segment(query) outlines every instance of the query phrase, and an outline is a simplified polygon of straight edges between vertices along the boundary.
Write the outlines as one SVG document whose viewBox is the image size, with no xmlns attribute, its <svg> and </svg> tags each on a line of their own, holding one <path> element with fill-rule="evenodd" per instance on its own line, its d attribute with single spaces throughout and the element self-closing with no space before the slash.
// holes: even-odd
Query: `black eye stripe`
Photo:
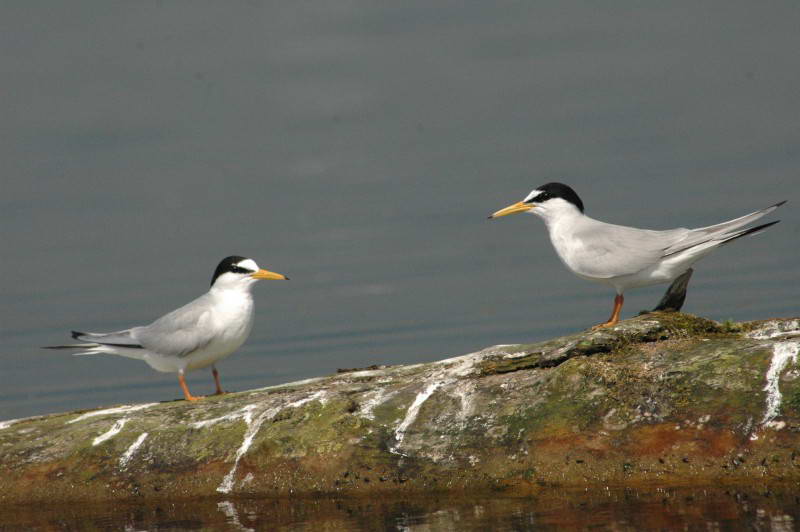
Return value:
<svg viewBox="0 0 800 532">
<path fill-rule="evenodd" d="M 253 273 L 256 269 L 245 269 L 238 264 L 248 260 L 246 257 L 236 255 L 232 255 L 222 260 L 218 265 L 212 277 L 211 284 L 213 286 L 217 278 L 225 273 L 230 272 L 241 274 Z"/>
</svg>

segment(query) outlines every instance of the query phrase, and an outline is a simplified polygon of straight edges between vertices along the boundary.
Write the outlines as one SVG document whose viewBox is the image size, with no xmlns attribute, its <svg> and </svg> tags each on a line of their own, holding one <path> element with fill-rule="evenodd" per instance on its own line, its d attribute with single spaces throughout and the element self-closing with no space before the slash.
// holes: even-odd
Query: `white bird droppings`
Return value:
<svg viewBox="0 0 800 532">
<path fill-rule="evenodd" d="M 121 457 L 119 461 L 119 465 L 121 469 L 125 469 L 133 456 L 148 436 L 148 432 L 144 432 L 132 443 L 126 451 Z"/>
<path fill-rule="evenodd" d="M 230 493 L 233 489 L 235 481 L 235 475 L 241 458 L 248 452 L 256 436 L 264 422 L 275 417 L 282 409 L 302 406 L 309 402 L 317 400 L 323 404 L 327 402 L 328 390 L 320 390 L 300 399 L 274 406 L 257 413 L 258 404 L 249 404 L 234 412 L 215 418 L 194 422 L 189 425 L 193 428 L 205 428 L 226 421 L 243 420 L 247 426 L 243 441 L 236 453 L 233 466 L 223 479 L 216 491 L 226 494 Z"/>
<path fill-rule="evenodd" d="M 252 415 L 252 411 L 256 408 L 256 404 L 250 404 L 237 411 L 215 418 L 191 423 L 191 428 L 203 428 L 225 421 L 231 421 L 239 419 L 244 419 L 249 425 Z"/>
<path fill-rule="evenodd" d="M 106 441 L 114 436 L 119 433 L 127 422 L 129 418 L 123 418 L 116 421 L 114 425 L 106 432 L 97 437 L 93 440 L 92 445 L 95 446 Z"/>
<path fill-rule="evenodd" d="M 767 382 L 763 389 L 767 394 L 767 404 L 761 423 L 761 427 L 767 427 L 780 431 L 785 425 L 774 421 L 780 412 L 782 398 L 780 386 L 781 374 L 789 363 L 797 364 L 797 353 L 800 348 L 800 341 L 786 339 L 788 338 L 797 337 L 800 332 L 800 321 L 793 320 L 788 322 L 769 322 L 760 328 L 750 332 L 747 336 L 760 340 L 773 340 L 772 353 L 772 360 L 767 371 Z M 758 434 L 754 433 L 750 435 L 750 440 L 758 440 Z"/>
<path fill-rule="evenodd" d="M 256 435 L 265 421 L 274 417 L 280 411 L 280 407 L 267 409 L 253 420 L 252 411 L 248 412 L 244 419 L 248 426 L 243 442 L 236 454 L 233 467 L 225 477 L 216 491 L 222 493 L 226 494 L 231 492 L 233 488 L 235 475 L 240 460 L 249 449 Z"/>
<path fill-rule="evenodd" d="M 274 417 L 276 413 L 280 410 L 280 407 L 271 408 L 266 410 L 254 418 L 254 412 L 257 407 L 255 404 L 249 404 L 237 411 L 223 416 L 206 420 L 195 422 L 190 425 L 194 428 L 204 428 L 225 421 L 231 421 L 241 419 L 247 424 L 247 428 L 243 442 L 237 451 L 232 469 L 227 473 L 217 490 L 219 493 L 230 493 L 233 488 L 235 474 L 240 460 L 245 453 L 249 450 L 255 436 L 264 422 L 269 418 Z"/>
<path fill-rule="evenodd" d="M 785 426 L 774 422 L 780 411 L 782 396 L 780 389 L 780 380 L 783 370 L 788 366 L 790 362 L 796 365 L 800 341 L 786 339 L 800 335 L 800 321 L 793 320 L 786 322 L 768 322 L 758 329 L 750 332 L 747 336 L 760 340 L 773 340 L 773 355 L 766 377 L 766 383 L 763 389 L 767 394 L 765 412 L 761 422 L 761 426 L 779 430 Z M 758 440 L 758 434 L 752 433 L 750 440 Z"/>
<path fill-rule="evenodd" d="M 438 388 L 455 383 L 462 377 L 466 377 L 474 371 L 475 363 L 483 358 L 489 350 L 479 352 L 443 360 L 437 364 L 438 369 L 428 376 L 430 381 L 421 392 L 419 392 L 406 412 L 405 416 L 395 430 L 395 445 L 388 450 L 394 454 L 403 455 L 400 449 L 403 443 L 407 430 L 416 419 L 422 406 Z M 467 409 L 466 393 L 462 399 L 462 408 Z"/>
<path fill-rule="evenodd" d="M 88 412 L 78 417 L 67 422 L 69 424 L 84 420 L 93 417 L 112 414 L 123 413 L 127 413 L 145 409 L 156 405 L 159 403 L 147 403 L 149 404 L 131 405 L 125 405 L 118 407 Z"/>
<path fill-rule="evenodd" d="M 374 409 L 383 403 L 387 401 L 397 393 L 396 391 L 387 392 L 385 388 L 378 388 L 365 395 L 364 399 L 359 408 L 356 415 L 369 419 L 375 419 L 374 413 Z"/>
<path fill-rule="evenodd" d="M 782 400 L 782 396 L 779 385 L 781 373 L 790 362 L 795 363 L 797 362 L 798 349 L 800 349 L 800 342 L 789 341 L 787 342 L 776 342 L 773 348 L 773 355 L 771 363 L 766 375 L 766 384 L 763 390 L 767 392 L 766 411 L 760 425 L 765 426 L 775 419 L 779 412 Z"/>
<path fill-rule="evenodd" d="M 67 422 L 67 424 L 71 424 L 80 421 L 99 416 L 126 413 L 124 414 L 146 409 L 159 403 L 147 403 L 149 404 L 131 405 L 126 405 L 118 407 L 87 412 L 78 417 Z M 92 445 L 96 446 L 108 440 L 118 434 L 129 420 L 127 416 L 115 421 L 114 425 L 106 432 L 98 436 L 93 440 Z"/>
<path fill-rule="evenodd" d="M 295 408 L 312 401 L 317 400 L 323 405 L 327 403 L 327 396 L 328 392 L 325 390 L 320 390 L 304 398 L 287 404 L 286 407 Z"/>
<path fill-rule="evenodd" d="M 418 394 L 406 413 L 406 415 L 395 431 L 395 436 L 396 444 L 389 450 L 395 454 L 402 454 L 399 450 L 405 436 L 406 431 L 415 420 L 423 403 L 444 383 L 441 381 L 435 381 L 427 386 L 423 391 Z"/>
</svg>

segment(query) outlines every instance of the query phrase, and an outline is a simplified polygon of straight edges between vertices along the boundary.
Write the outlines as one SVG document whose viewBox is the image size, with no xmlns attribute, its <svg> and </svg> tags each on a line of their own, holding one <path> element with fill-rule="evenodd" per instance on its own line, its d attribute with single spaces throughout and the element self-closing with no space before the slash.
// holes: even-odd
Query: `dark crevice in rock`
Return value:
<svg viewBox="0 0 800 532">
<path fill-rule="evenodd" d="M 528 346 L 529 352 L 523 355 L 517 354 L 512 358 L 497 358 L 484 361 L 481 365 L 480 375 L 504 374 L 525 370 L 555 368 L 572 358 L 583 356 L 592 356 L 620 352 L 637 344 L 654 343 L 677 338 L 686 338 L 700 335 L 719 334 L 724 332 L 716 322 L 693 316 L 674 312 L 656 312 L 640 316 L 627 322 L 637 324 L 633 327 L 622 326 L 622 330 L 610 329 L 582 333 Z"/>
<path fill-rule="evenodd" d="M 573 357 L 570 355 L 565 355 L 565 356 L 557 358 L 547 360 L 543 360 L 535 366 L 544 369 L 547 368 L 553 368 L 558 366 Z"/>
</svg>

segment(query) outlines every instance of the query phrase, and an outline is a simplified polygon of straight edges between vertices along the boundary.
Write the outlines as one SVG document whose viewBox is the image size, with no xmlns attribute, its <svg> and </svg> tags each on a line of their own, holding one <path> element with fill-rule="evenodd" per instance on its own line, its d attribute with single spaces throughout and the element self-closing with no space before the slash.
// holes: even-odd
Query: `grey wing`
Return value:
<svg viewBox="0 0 800 532">
<path fill-rule="evenodd" d="M 668 248 L 685 237 L 689 230 L 684 228 L 662 231 L 647 230 L 598 222 L 573 235 L 583 244 L 582 254 L 584 260 L 576 272 L 589 277 L 601 279 L 633 274 L 652 266 L 660 261 Z"/>
<path fill-rule="evenodd" d="M 211 318 L 210 305 L 206 294 L 184 306 L 163 316 L 148 326 L 136 328 L 132 330 L 134 336 L 144 348 L 163 355 L 184 357 L 208 345 L 214 339 L 214 331 L 209 322 Z"/>
<path fill-rule="evenodd" d="M 677 242 L 665 250 L 665 255 L 672 255 L 693 247 L 707 242 L 716 240 L 725 241 L 736 235 L 736 230 L 772 212 L 786 202 L 782 201 L 764 209 L 754 212 L 738 218 L 707 227 L 693 229 L 689 230 L 685 238 Z"/>
</svg>

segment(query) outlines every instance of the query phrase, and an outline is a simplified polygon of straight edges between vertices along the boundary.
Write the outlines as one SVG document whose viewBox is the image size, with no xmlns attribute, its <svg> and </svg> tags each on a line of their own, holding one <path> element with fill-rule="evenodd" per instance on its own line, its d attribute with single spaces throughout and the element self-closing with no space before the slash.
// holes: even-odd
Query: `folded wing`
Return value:
<svg viewBox="0 0 800 532">
<path fill-rule="evenodd" d="M 212 322 L 212 316 L 207 294 L 164 316 L 147 326 L 134 329 L 133 336 L 144 348 L 162 355 L 184 357 L 207 346 L 215 336 L 215 329 Z"/>
<path fill-rule="evenodd" d="M 786 202 L 782 201 L 764 209 L 754 212 L 738 218 L 707 227 L 693 229 L 689 231 L 686 237 L 664 250 L 664 256 L 668 256 L 676 254 L 702 244 L 713 241 L 721 241 L 720 243 L 732 240 L 736 238 L 757 232 L 777 222 L 774 222 L 750 229 L 739 231 L 735 231 L 746 225 L 772 212 Z"/>
</svg>

